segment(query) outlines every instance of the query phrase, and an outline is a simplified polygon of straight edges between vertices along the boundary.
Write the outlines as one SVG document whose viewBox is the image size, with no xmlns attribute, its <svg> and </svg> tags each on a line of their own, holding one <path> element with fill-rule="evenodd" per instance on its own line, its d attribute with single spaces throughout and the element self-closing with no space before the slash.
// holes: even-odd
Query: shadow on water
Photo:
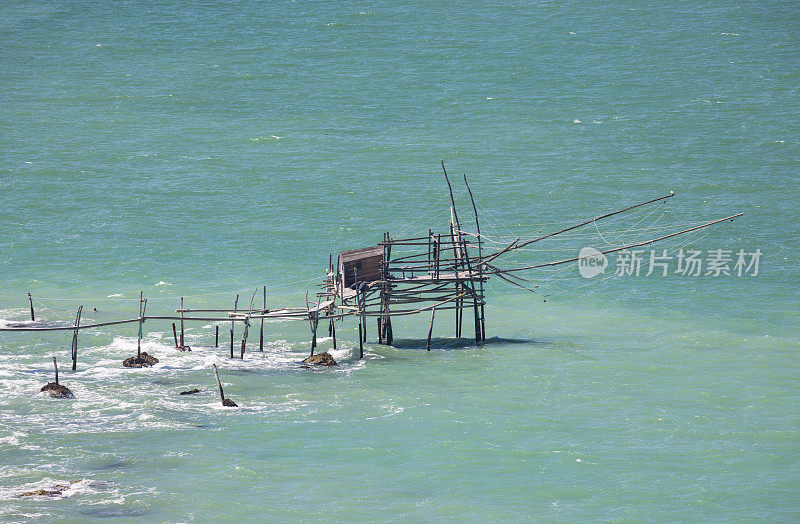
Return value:
<svg viewBox="0 0 800 524">
<path fill-rule="evenodd" d="M 120 459 L 115 461 L 98 464 L 91 469 L 99 471 L 108 470 L 113 470 L 127 468 L 133 466 L 134 461 L 129 459 Z"/>
<path fill-rule="evenodd" d="M 146 511 L 139 508 L 104 508 L 99 508 L 82 509 L 81 514 L 86 516 L 96 518 L 109 518 L 114 519 L 121 518 L 142 517 L 155 515 L 153 511 Z"/>
<path fill-rule="evenodd" d="M 444 350 L 469 350 L 476 349 L 492 345 L 524 345 L 539 346 L 551 344 L 550 342 L 539 340 L 519 338 L 491 337 L 483 344 L 477 345 L 473 338 L 431 338 L 431 349 Z M 427 350 L 427 339 L 395 339 L 392 345 L 395 349 Z"/>
</svg>

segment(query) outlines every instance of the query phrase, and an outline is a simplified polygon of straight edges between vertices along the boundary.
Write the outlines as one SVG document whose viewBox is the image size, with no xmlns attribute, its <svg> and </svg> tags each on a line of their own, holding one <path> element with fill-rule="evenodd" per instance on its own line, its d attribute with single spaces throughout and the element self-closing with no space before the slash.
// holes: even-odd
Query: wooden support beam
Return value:
<svg viewBox="0 0 800 524">
<path fill-rule="evenodd" d="M 30 308 L 30 312 L 31 322 L 35 321 L 34 308 L 31 294 L 29 291 L 28 296 Z"/>
<path fill-rule="evenodd" d="M 180 298 L 181 312 L 181 319 L 180 324 L 181 328 L 180 337 L 180 344 L 176 344 L 176 347 L 184 347 L 184 310 L 183 312 L 184 301 L 183 297 Z"/>
<path fill-rule="evenodd" d="M 233 359 L 234 357 L 234 329 L 235 323 L 232 319 L 231 323 L 230 334 L 230 358 Z M 239 294 L 237 294 L 235 300 L 234 308 L 234 312 L 238 311 L 238 306 Z"/>
<path fill-rule="evenodd" d="M 259 351 L 263 353 L 263 348 L 264 326 L 264 319 L 262 316 L 260 323 Z M 262 310 L 266 312 L 266 286 L 263 286 L 263 293 Z"/>
<path fill-rule="evenodd" d="M 427 351 L 430 351 L 430 346 L 435 315 L 436 308 L 434 307 L 431 311 L 431 315 L 428 334 L 427 337 L 426 347 Z"/>
<path fill-rule="evenodd" d="M 81 305 L 77 310 L 75 322 L 71 348 L 72 364 L 72 370 L 75 371 L 77 363 L 78 343 L 78 331 L 79 333 L 81 315 L 83 306 Z"/>
</svg>

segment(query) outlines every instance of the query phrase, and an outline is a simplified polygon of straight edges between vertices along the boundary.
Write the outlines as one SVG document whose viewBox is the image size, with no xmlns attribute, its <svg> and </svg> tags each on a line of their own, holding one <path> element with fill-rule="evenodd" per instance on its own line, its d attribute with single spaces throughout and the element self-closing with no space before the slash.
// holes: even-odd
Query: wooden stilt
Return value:
<svg viewBox="0 0 800 524">
<path fill-rule="evenodd" d="M 176 330 L 176 325 L 173 321 L 172 326 L 174 340 L 175 346 L 177 349 L 179 346 Z"/>
<path fill-rule="evenodd" d="M 72 363 L 72 370 L 75 371 L 77 363 L 78 343 L 78 335 L 79 329 L 82 310 L 83 306 L 81 305 L 78 309 L 76 314 L 75 327 L 73 334 L 71 349 Z"/>
<path fill-rule="evenodd" d="M 215 328 L 215 342 L 214 347 L 217 348 L 218 348 L 219 340 L 219 325 L 216 325 Z"/>
<path fill-rule="evenodd" d="M 435 307 L 431 309 L 431 316 L 427 338 L 426 347 L 427 351 L 430 351 L 430 346 L 435 315 L 436 308 Z"/>
<path fill-rule="evenodd" d="M 55 373 L 55 381 L 56 385 L 59 385 L 59 376 L 56 358 L 57 357 L 53 356 L 53 361 Z"/>
<path fill-rule="evenodd" d="M 140 312 L 138 326 L 137 353 L 137 358 L 140 358 L 141 354 L 141 347 L 142 331 L 147 299 L 142 300 L 142 294 L 140 291 Z"/>
<path fill-rule="evenodd" d="M 231 321 L 230 336 L 230 358 L 233 359 L 234 357 L 234 331 L 235 321 Z M 234 312 L 238 311 L 238 305 L 239 295 L 237 294 L 235 299 Z"/>
<path fill-rule="evenodd" d="M 220 393 L 221 399 L 224 403 L 225 398 L 223 388 L 220 381 L 217 369 L 216 364 L 212 364 L 212 365 L 216 379 Z"/>
<path fill-rule="evenodd" d="M 217 369 L 216 364 L 212 364 L 213 369 L 220 392 L 222 405 L 225 407 L 238 407 L 236 403 L 231 400 L 232 399 L 225 398 L 222 386 L 219 377 Z"/>
<path fill-rule="evenodd" d="M 243 361 L 248 334 L 250 323 L 248 318 L 245 318 L 244 323 L 245 324 L 243 336 L 241 344 L 240 357 Z"/>
<path fill-rule="evenodd" d="M 30 308 L 30 313 L 31 321 L 35 321 L 34 308 L 33 306 L 31 293 L 28 293 L 29 302 Z"/>
<path fill-rule="evenodd" d="M 261 318 L 260 326 L 259 347 L 259 351 L 263 353 L 263 347 L 264 325 L 264 317 Z M 266 286 L 263 286 L 263 294 L 262 311 L 263 315 L 266 311 Z"/>
<path fill-rule="evenodd" d="M 314 312 L 314 316 L 311 323 L 312 336 L 311 347 L 311 355 L 313 356 L 317 343 L 317 331 L 319 320 L 319 302 L 318 302 Z"/>
<path fill-rule="evenodd" d="M 183 309 L 184 310 L 183 298 L 182 296 L 180 300 L 181 306 L 181 319 L 180 323 L 181 327 L 180 338 L 180 344 L 176 343 L 176 347 L 181 346 L 179 347 L 184 347 L 184 319 L 183 321 L 184 313 Z M 173 324 L 173 330 L 175 326 Z"/>
<path fill-rule="evenodd" d="M 333 350 L 337 349 L 337 344 L 335 327 L 333 319 L 331 319 L 329 325 L 330 332 L 333 340 Z"/>
<path fill-rule="evenodd" d="M 359 359 L 363 359 L 363 349 L 362 328 L 362 324 L 360 321 L 358 325 L 359 343 Z"/>
</svg>

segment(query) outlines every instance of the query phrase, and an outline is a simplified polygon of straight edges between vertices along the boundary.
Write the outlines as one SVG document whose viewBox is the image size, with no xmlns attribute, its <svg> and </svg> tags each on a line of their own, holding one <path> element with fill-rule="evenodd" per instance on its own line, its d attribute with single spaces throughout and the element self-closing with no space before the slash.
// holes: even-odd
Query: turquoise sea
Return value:
<svg viewBox="0 0 800 524">
<path fill-rule="evenodd" d="M 220 348 L 214 348 L 214 322 L 187 323 L 188 354 L 173 350 L 170 321 L 145 322 L 143 349 L 161 359 L 155 369 L 127 370 L 120 362 L 137 351 L 135 324 L 81 331 L 77 371 L 69 369 L 71 333 L 0 333 L 0 521 L 331 521 L 800 522 L 800 271 L 796 260 L 800 235 L 800 11 L 796 2 L 457 2 L 153 2 L 4 1 L 0 7 L 0 327 L 28 318 L 28 292 L 32 294 L 38 322 L 70 325 L 80 304 L 84 323 L 137 317 L 140 290 L 152 315 L 173 313 L 183 296 L 188 307 L 232 307 L 238 293 L 241 307 L 267 285 L 267 307 L 302 306 L 326 273 L 329 254 L 377 244 L 386 230 L 396 237 L 446 231 L 450 202 L 439 161 L 448 166 L 461 219 L 472 229 L 472 209 L 460 175 L 467 174 L 480 211 L 482 232 L 499 246 L 676 191 L 666 202 L 537 243 L 503 263 L 510 267 L 574 257 L 583 246 L 609 249 L 744 211 L 740 219 L 641 249 L 702 252 L 725 251 L 761 254 L 757 271 L 716 275 L 678 274 L 676 257 L 666 272 L 614 276 L 621 254 L 610 254 L 606 275 L 582 279 L 575 264 L 519 273 L 539 286 L 532 294 L 492 277 L 487 288 L 487 344 L 453 338 L 453 314 L 437 314 L 432 351 L 425 351 L 428 314 L 396 320 L 394 347 L 379 345 L 371 323 L 363 361 L 358 359 L 355 320 L 337 325 L 338 350 L 327 337 L 319 343 L 340 362 L 337 368 L 303 370 L 297 364 L 309 351 L 310 333 L 306 322 L 266 322 L 263 354 L 252 329 L 244 360 L 228 359 L 228 323 L 220 323 Z M 36 393 L 52 376 L 52 355 L 76 400 L 54 400 Z M 239 409 L 221 408 L 211 368 L 213 363 Z M 54 497 L 18 495 L 65 484 Z M 198 396 L 177 395 L 196 386 Z"/>
</svg>

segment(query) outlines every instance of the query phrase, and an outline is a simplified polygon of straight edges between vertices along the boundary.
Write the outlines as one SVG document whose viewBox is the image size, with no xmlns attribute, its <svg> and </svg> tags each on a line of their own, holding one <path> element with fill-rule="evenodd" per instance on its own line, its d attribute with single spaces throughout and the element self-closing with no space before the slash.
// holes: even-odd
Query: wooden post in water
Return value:
<svg viewBox="0 0 800 524">
<path fill-rule="evenodd" d="M 430 351 L 430 347 L 433 327 L 434 323 L 435 313 L 435 306 L 431 311 L 431 316 L 427 338 L 426 347 L 427 351 Z"/>
<path fill-rule="evenodd" d="M 262 316 L 260 326 L 259 351 L 263 352 L 264 323 L 264 318 Z M 262 315 L 264 315 L 266 313 L 266 287 L 264 284 L 263 289 Z"/>
<path fill-rule="evenodd" d="M 216 325 L 215 328 L 215 343 L 214 347 L 217 348 L 218 348 L 219 338 L 219 325 Z"/>
<path fill-rule="evenodd" d="M 178 342 L 178 340 L 176 332 L 176 325 L 173 321 L 172 326 L 173 334 L 175 346 L 177 348 L 179 347 Z"/>
<path fill-rule="evenodd" d="M 80 320 L 83 306 L 81 305 L 78 309 L 76 314 L 75 327 L 73 334 L 71 350 L 72 358 L 72 370 L 75 371 L 77 363 L 78 343 L 78 333 L 80 324 Z"/>
<path fill-rule="evenodd" d="M 230 337 L 230 358 L 233 359 L 234 357 L 234 329 L 235 321 L 231 320 Z M 238 305 L 239 295 L 237 294 L 235 299 L 234 312 L 238 311 Z"/>
<path fill-rule="evenodd" d="M 222 404 L 225 407 L 238 407 L 237 404 L 230 399 L 225 398 L 223 390 L 219 376 L 217 370 L 216 364 L 212 364 L 215 375 L 220 392 Z"/>
<path fill-rule="evenodd" d="M 29 304 L 30 306 L 30 311 L 31 321 L 35 321 L 34 308 L 33 306 L 31 293 L 28 293 Z"/>
<path fill-rule="evenodd" d="M 480 297 L 480 313 L 478 317 L 480 324 L 479 338 L 481 343 L 485 343 L 485 322 L 484 299 L 483 268 L 483 264 L 479 264 L 478 267 L 479 289 L 478 289 Z M 482 238 L 477 208 L 472 192 L 467 180 L 466 174 L 463 175 L 465 185 L 468 191 L 470 197 L 474 212 L 477 233 L 478 259 L 482 261 Z M 477 307 L 477 295 L 476 297 L 476 309 Z"/>
<path fill-rule="evenodd" d="M 223 401 L 224 403 L 225 396 L 224 398 L 224 393 L 223 388 L 220 381 L 217 369 L 216 364 L 212 364 L 212 365 L 216 379 L 220 393 L 222 403 Z"/>
<path fill-rule="evenodd" d="M 54 357 L 53 355 L 53 361 L 55 372 L 55 381 L 56 385 L 59 385 L 59 377 L 57 364 L 55 355 Z"/>
<path fill-rule="evenodd" d="M 334 320 L 332 318 L 330 319 L 329 328 L 330 332 L 333 339 L 333 350 L 337 349 L 336 331 L 335 330 Z"/>
<path fill-rule="evenodd" d="M 184 306 L 184 300 L 182 296 L 180 300 L 181 310 L 181 318 L 180 322 L 181 326 L 180 338 L 180 342 L 179 346 L 176 342 L 176 347 L 181 346 L 179 347 L 184 347 L 184 310 L 183 312 Z M 174 329 L 175 325 L 173 323 L 173 331 Z"/>
<path fill-rule="evenodd" d="M 244 321 L 245 326 L 242 340 L 241 345 L 240 359 L 244 360 L 243 359 L 244 353 L 245 353 L 246 341 L 248 336 L 249 326 L 250 326 L 249 317 L 246 317 Z"/>
<path fill-rule="evenodd" d="M 359 342 L 359 359 L 363 359 L 363 348 L 362 329 L 362 325 L 360 321 L 358 326 Z"/>
<path fill-rule="evenodd" d="M 138 320 L 138 328 L 137 351 L 137 358 L 139 358 L 141 354 L 141 342 L 143 331 L 143 325 L 147 299 L 143 299 L 143 292 L 140 292 L 140 312 Z"/>
</svg>

